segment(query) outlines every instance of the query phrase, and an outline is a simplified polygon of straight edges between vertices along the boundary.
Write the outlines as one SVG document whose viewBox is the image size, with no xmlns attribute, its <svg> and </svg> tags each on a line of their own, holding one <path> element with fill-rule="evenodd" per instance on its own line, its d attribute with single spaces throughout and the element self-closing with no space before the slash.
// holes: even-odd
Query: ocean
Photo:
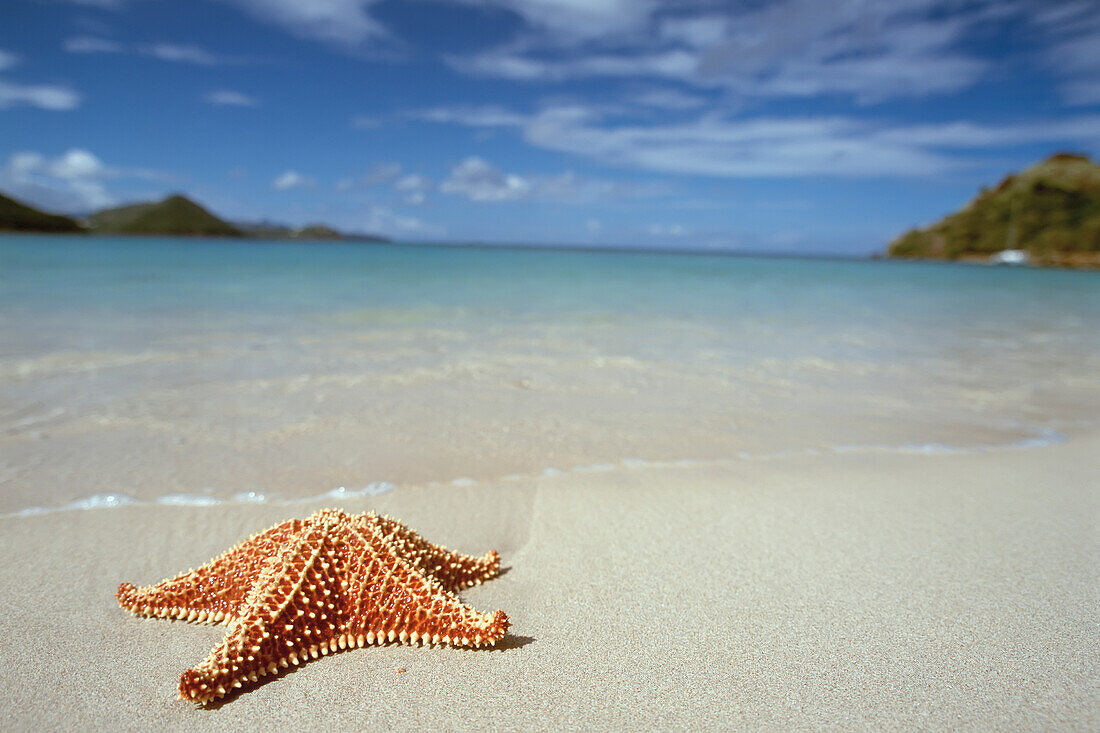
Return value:
<svg viewBox="0 0 1100 733">
<path fill-rule="evenodd" d="M 436 246 L 95 237 L 0 236 L 0 515 L 140 503 L 292 502 L 322 495 L 336 497 L 414 487 L 464 485 L 575 471 L 622 471 L 644 466 L 766 460 L 794 453 L 955 452 L 1038 449 L 1096 425 L 1100 415 L 1100 279 L 1098 273 L 908 262 Z"/>
</svg>

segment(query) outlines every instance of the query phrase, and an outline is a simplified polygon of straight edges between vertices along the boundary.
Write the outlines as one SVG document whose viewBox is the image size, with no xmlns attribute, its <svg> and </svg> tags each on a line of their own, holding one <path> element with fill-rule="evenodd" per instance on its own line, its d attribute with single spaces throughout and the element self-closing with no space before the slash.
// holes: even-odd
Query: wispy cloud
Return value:
<svg viewBox="0 0 1100 733">
<path fill-rule="evenodd" d="M 147 55 L 164 61 L 184 63 L 206 66 L 216 65 L 223 62 L 221 58 L 196 45 L 167 43 L 152 43 L 140 47 L 141 52 Z"/>
<path fill-rule="evenodd" d="M 257 99 L 243 93 L 231 90 L 217 90 L 209 93 L 204 96 L 204 100 L 211 104 L 223 106 L 248 107 L 256 107 L 259 103 Z"/>
<path fill-rule="evenodd" d="M 708 101 L 703 97 L 694 94 L 690 94 L 673 88 L 653 88 L 644 91 L 628 95 L 625 101 L 631 104 L 665 110 L 690 110 L 702 108 L 708 105 Z"/>
<path fill-rule="evenodd" d="M 287 170 L 273 180 L 271 184 L 273 189 L 281 191 L 303 188 L 311 188 L 316 185 L 316 181 L 311 177 L 300 173 L 294 170 Z"/>
<path fill-rule="evenodd" d="M 477 156 L 466 159 L 452 169 L 450 176 L 440 185 L 440 190 L 444 193 L 462 195 L 473 201 L 502 201 L 527 197 L 533 185 L 523 177 L 516 174 L 506 174 Z"/>
<path fill-rule="evenodd" d="M 1073 105 L 1088 105 L 1100 103 L 1100 5 L 1090 0 L 1077 0 L 1070 2 L 1053 3 L 1035 16 L 1034 23 L 1048 39 L 1051 46 L 1047 66 L 1063 79 L 1060 90 L 1066 102 Z"/>
<path fill-rule="evenodd" d="M 409 174 L 401 177 L 392 183 L 394 190 L 402 194 L 404 203 L 411 205 L 420 205 L 426 202 L 427 194 L 434 189 L 434 182 L 425 176 L 418 174 Z"/>
<path fill-rule="evenodd" d="M 655 0 L 459 0 L 470 5 L 500 8 L 519 16 L 528 27 L 543 32 L 562 44 L 575 44 L 597 38 L 611 39 L 619 38 L 642 29 L 648 21 L 648 16 L 659 6 Z"/>
<path fill-rule="evenodd" d="M 68 86 L 49 84 L 20 84 L 0 79 L 0 110 L 18 106 L 29 106 L 52 111 L 63 111 L 75 109 L 80 104 L 81 96 Z"/>
<path fill-rule="evenodd" d="M 372 204 L 361 218 L 362 228 L 366 231 L 386 234 L 397 237 L 408 236 L 439 236 L 446 233 L 446 227 L 426 222 L 418 218 L 399 213 L 388 207 Z"/>
<path fill-rule="evenodd" d="M 18 106 L 26 106 L 55 111 L 62 111 L 74 109 L 80 104 L 81 99 L 79 94 L 67 86 L 55 84 L 26 84 L 0 79 L 0 110 Z M 0 71 L 5 71 L 18 65 L 22 59 L 16 54 L 0 48 Z"/>
<path fill-rule="evenodd" d="M 531 53 L 528 42 L 490 50 L 470 56 L 448 55 L 445 60 L 457 71 L 478 76 L 492 76 L 531 81 L 562 81 L 575 78 L 596 77 L 663 78 L 690 82 L 707 83 L 696 75 L 700 60 L 699 54 L 682 49 L 624 54 L 614 53 L 590 53 L 586 55 L 564 55 L 544 56 Z"/>
<path fill-rule="evenodd" d="M 668 187 L 588 178 L 569 171 L 554 175 L 507 173 L 478 156 L 470 156 L 454 167 L 449 176 L 438 186 L 441 193 L 462 196 L 476 202 L 499 202 L 521 200 L 532 200 L 566 202 L 590 202 L 618 198 L 651 196 L 667 193 Z"/>
<path fill-rule="evenodd" d="M 111 40 L 93 36 L 80 36 L 67 39 L 63 44 L 63 48 L 68 52 L 81 54 L 88 53 L 120 53 L 124 51 L 124 47 L 118 42 Z"/>
<path fill-rule="evenodd" d="M 786 118 L 774 117 L 728 118 L 707 113 L 685 122 L 638 125 L 610 120 L 597 109 L 576 105 L 550 107 L 528 115 L 492 108 L 487 112 L 473 108 L 435 109 L 423 118 L 470 126 L 509 126 L 533 145 L 621 166 L 668 173 L 722 177 L 785 177 L 834 176 L 857 177 L 930 175 L 967 166 L 966 159 L 944 151 L 965 149 L 984 150 L 1021 144 L 1081 142 L 1092 144 L 1100 143 L 1100 115 L 988 125 L 960 122 L 925 125 L 900 124 L 842 116 Z M 519 186 L 501 188 L 500 174 L 493 175 L 482 162 L 468 166 L 468 174 L 484 186 L 483 201 L 494 195 L 518 197 Z"/>
<path fill-rule="evenodd" d="M 201 66 L 211 66 L 235 63 L 240 63 L 243 59 L 216 54 L 196 44 L 185 43 L 157 42 L 126 44 L 96 36 L 80 36 L 67 39 L 62 46 L 67 52 L 77 54 L 108 54 L 133 53 L 169 62 L 191 64 Z"/>
<path fill-rule="evenodd" d="M 974 28 L 1020 11 L 1019 3 L 1004 3 L 998 6 L 925 0 L 880 3 L 846 0 L 822 4 L 816 0 L 784 0 L 765 4 L 716 4 L 594 3 L 593 19 L 580 2 L 496 2 L 517 12 L 526 22 L 528 30 L 507 43 L 474 53 L 446 57 L 454 69 L 467 74 L 549 82 L 588 77 L 658 78 L 699 87 L 722 87 L 749 98 L 801 98 L 835 94 L 847 95 L 864 104 L 959 91 L 976 83 L 987 70 L 987 62 L 959 50 L 959 45 Z M 598 30 L 586 36 L 585 26 Z"/>
<path fill-rule="evenodd" d="M 412 111 L 406 114 L 410 118 L 442 123 L 455 123 L 477 127 L 511 127 L 524 125 L 529 118 L 527 115 L 509 110 L 503 107 L 494 105 L 486 106 L 467 106 L 439 107 L 422 110 Z"/>
<path fill-rule="evenodd" d="M 280 26 L 293 35 L 350 46 L 371 39 L 384 39 L 391 36 L 385 27 L 371 16 L 370 10 L 377 0 L 228 0 L 233 4 L 241 8 L 260 21 Z"/>
<path fill-rule="evenodd" d="M 394 162 L 377 163 L 362 179 L 362 184 L 367 187 L 391 183 L 400 176 L 403 169 L 400 163 Z"/>
</svg>

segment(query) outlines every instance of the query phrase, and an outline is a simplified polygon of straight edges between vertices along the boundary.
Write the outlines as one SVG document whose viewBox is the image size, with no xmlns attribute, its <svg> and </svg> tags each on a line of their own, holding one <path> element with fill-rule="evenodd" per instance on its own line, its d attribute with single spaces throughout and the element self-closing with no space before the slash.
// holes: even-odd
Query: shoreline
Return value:
<svg viewBox="0 0 1100 733">
<path fill-rule="evenodd" d="M 348 512 L 375 509 L 397 516 L 428 538 L 462 551 L 500 550 L 507 573 L 461 595 L 479 610 L 504 609 L 515 625 L 502 646 L 486 652 L 387 646 L 325 656 L 207 710 L 174 699 L 179 673 L 204 658 L 225 629 L 134 617 L 118 608 L 112 594 L 120 581 L 148 584 L 206 560 L 252 532 L 333 502 L 308 506 L 134 507 L 0 519 L 10 549 L 0 564 L 11 636 L 22 641 L 4 647 L 0 697 L 10 726 L 72 725 L 178 729 L 277 726 L 577 728 L 701 725 L 800 728 L 822 727 L 1095 728 L 1100 721 L 1095 693 L 1098 671 L 1098 499 L 1094 489 L 1100 434 L 1093 431 L 1035 450 L 933 455 L 863 454 L 800 455 L 724 466 L 648 467 L 630 471 L 576 473 L 470 486 L 416 487 L 343 503 Z"/>
<path fill-rule="evenodd" d="M 540 471 L 506 474 L 480 480 L 464 476 L 401 487 L 386 480 L 370 481 L 360 488 L 341 486 L 306 496 L 287 496 L 253 490 L 241 491 L 229 496 L 210 494 L 169 493 L 152 499 L 143 499 L 124 493 L 97 494 L 75 499 L 67 503 L 53 506 L 31 506 L 0 514 L 0 519 L 37 516 L 58 513 L 91 511 L 132 507 L 177 506 L 207 507 L 243 505 L 263 505 L 294 507 L 324 501 L 352 501 L 380 495 L 401 489 L 467 487 L 478 485 L 508 484 L 564 475 L 652 469 L 731 468 L 741 463 L 830 455 L 968 455 L 981 453 L 1040 449 L 1067 442 L 1068 435 L 1051 428 L 1032 426 L 1019 426 L 1020 438 L 1011 442 L 956 445 L 940 443 L 919 443 L 899 445 L 875 444 L 812 446 L 754 454 L 743 451 L 729 458 L 698 458 L 648 459 L 633 457 L 564 467 L 546 466 Z"/>
</svg>

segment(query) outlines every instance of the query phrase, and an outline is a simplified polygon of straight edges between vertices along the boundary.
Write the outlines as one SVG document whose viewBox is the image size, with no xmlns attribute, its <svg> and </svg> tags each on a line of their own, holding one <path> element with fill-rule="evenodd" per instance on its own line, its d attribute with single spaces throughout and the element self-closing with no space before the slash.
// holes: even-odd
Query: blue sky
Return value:
<svg viewBox="0 0 1100 733">
<path fill-rule="evenodd" d="M 892 236 L 954 210 L 984 186 L 1059 149 L 1096 154 L 1100 144 L 1100 4 L 1094 0 L 1044 1 L 834 0 L 726 1 L 698 0 L 188 0 L 6 0 L 0 12 L 0 190 L 53 210 L 76 212 L 183 191 L 234 221 L 321 222 L 402 239 L 711 248 L 763 251 L 861 254 L 880 250 Z"/>
</svg>

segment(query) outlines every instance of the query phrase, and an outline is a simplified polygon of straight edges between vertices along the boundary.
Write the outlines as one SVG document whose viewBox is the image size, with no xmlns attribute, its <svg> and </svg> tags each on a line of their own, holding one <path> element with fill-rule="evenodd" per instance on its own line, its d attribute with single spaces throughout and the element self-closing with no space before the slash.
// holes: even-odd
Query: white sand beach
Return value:
<svg viewBox="0 0 1100 733">
<path fill-rule="evenodd" d="M 495 649 L 479 651 L 394 645 L 348 651 L 321 658 L 205 709 L 175 698 L 180 672 L 203 659 L 225 628 L 135 617 L 117 607 L 113 594 L 120 581 L 150 583 L 206 560 L 253 531 L 316 507 L 125 507 L 0 520 L 6 548 L 0 570 L 9 643 L 4 645 L 0 692 L 5 728 L 223 729 L 352 727 L 401 729 L 722 727 L 779 728 L 1095 729 L 1100 722 L 1096 691 L 1100 673 L 1097 471 L 1100 435 L 1085 435 L 1058 446 L 957 455 L 842 455 L 794 457 L 690 467 L 623 468 L 493 485 L 405 489 L 345 506 L 350 511 L 373 508 L 402 518 L 427 537 L 464 551 L 500 550 L 505 574 L 461 595 L 480 610 L 505 609 L 514 622 L 509 636 Z"/>
</svg>

